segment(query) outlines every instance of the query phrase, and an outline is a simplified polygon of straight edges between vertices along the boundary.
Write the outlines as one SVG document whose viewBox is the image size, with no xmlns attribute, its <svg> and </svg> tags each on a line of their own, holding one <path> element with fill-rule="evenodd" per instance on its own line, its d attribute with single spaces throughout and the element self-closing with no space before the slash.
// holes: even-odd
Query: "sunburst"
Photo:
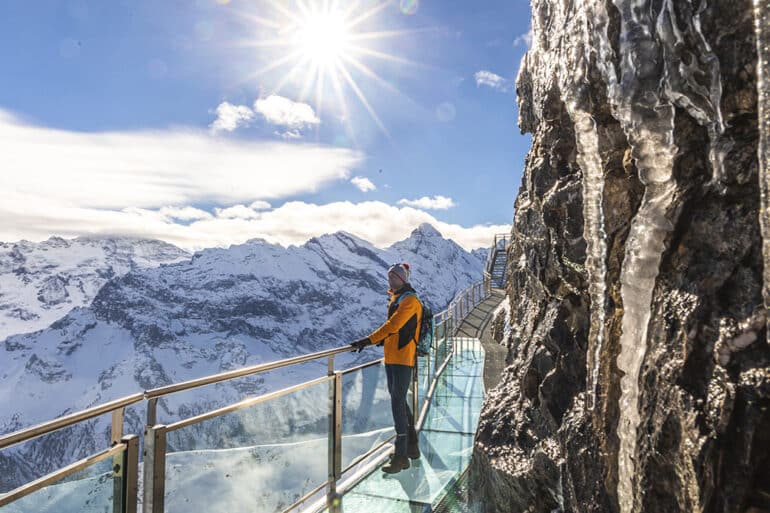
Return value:
<svg viewBox="0 0 770 513">
<path fill-rule="evenodd" d="M 336 0 L 294 0 L 293 4 L 284 0 L 266 0 L 272 11 L 271 16 L 257 16 L 241 12 L 241 16 L 249 22 L 260 26 L 270 37 L 241 41 L 240 45 L 258 47 L 262 53 L 272 48 L 270 61 L 250 75 L 246 80 L 280 72 L 272 91 L 278 95 L 288 83 L 301 83 L 298 100 L 305 101 L 314 93 L 315 107 L 320 111 L 329 92 L 333 93 L 341 111 L 341 118 L 346 120 L 348 134 L 353 134 L 347 101 L 348 91 L 352 93 L 382 132 L 390 139 L 388 130 L 351 70 L 385 88 L 403 95 L 399 90 L 370 67 L 365 60 L 386 61 L 392 64 L 424 67 L 415 61 L 377 49 L 374 45 L 378 40 L 401 37 L 426 30 L 388 30 L 366 31 L 361 27 L 376 25 L 378 13 L 395 4 L 390 0 L 383 0 L 364 10 L 355 0 L 343 9 Z"/>
</svg>

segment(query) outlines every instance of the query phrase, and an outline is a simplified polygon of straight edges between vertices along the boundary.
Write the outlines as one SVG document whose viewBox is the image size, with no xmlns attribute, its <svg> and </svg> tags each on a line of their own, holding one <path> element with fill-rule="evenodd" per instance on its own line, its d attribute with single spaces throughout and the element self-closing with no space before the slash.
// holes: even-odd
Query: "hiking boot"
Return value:
<svg viewBox="0 0 770 513">
<path fill-rule="evenodd" d="M 382 471 L 388 474 L 395 474 L 401 471 L 410 467 L 409 458 L 402 456 L 393 455 L 390 460 L 388 464 L 382 467 Z"/>
</svg>

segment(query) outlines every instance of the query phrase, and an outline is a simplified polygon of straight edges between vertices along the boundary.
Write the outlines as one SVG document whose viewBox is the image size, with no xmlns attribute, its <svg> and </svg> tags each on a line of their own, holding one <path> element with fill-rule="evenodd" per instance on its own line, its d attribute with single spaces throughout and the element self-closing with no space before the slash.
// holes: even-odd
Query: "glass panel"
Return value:
<svg viewBox="0 0 770 513">
<path fill-rule="evenodd" d="M 343 375 L 342 442 L 342 468 L 344 469 L 369 450 L 395 434 L 385 371 L 385 367 L 383 363 Z"/>
<path fill-rule="evenodd" d="M 113 511 L 113 493 L 115 480 L 112 473 L 113 461 L 111 457 L 104 460 L 52 484 L 1 508 L 0 513 L 27 513 L 31 512 L 44 513 L 101 513 Z"/>
<path fill-rule="evenodd" d="M 429 355 L 422 357 L 418 357 L 417 361 L 418 375 L 418 404 L 420 408 L 427 393 L 432 379 L 433 355 Z M 419 417 L 419 411 L 417 415 Z"/>
<path fill-rule="evenodd" d="M 166 488 L 165 501 L 167 513 L 186 513 L 190 511 L 254 511 L 267 512 L 280 511 L 298 500 L 305 494 L 326 481 L 328 472 L 328 426 L 330 382 L 325 382 L 231 413 L 171 432 L 167 435 Z"/>
<path fill-rule="evenodd" d="M 474 434 L 466 434 L 424 431 L 420 435 L 420 442 L 422 457 L 418 460 L 411 460 L 410 468 L 392 476 L 378 471 L 373 472 L 342 497 L 343 511 L 411 512 L 416 511 L 432 511 L 428 506 L 435 504 L 454 482 L 469 463 L 472 454 Z"/>
</svg>

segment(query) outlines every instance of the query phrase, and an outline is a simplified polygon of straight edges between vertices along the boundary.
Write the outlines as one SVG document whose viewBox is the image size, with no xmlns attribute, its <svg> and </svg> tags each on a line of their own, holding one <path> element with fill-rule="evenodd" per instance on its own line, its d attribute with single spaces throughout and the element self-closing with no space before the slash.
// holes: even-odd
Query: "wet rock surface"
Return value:
<svg viewBox="0 0 770 513">
<path fill-rule="evenodd" d="M 618 482 L 620 371 L 617 366 L 624 313 L 621 280 L 630 228 L 642 203 L 646 185 L 639 179 L 639 148 L 634 148 L 623 120 L 611 101 L 596 45 L 576 50 L 598 30 L 596 11 L 607 12 L 606 36 L 615 52 L 614 65 L 621 70 L 619 49 L 636 35 L 622 34 L 625 1 L 562 2 L 533 0 L 533 46 L 523 62 L 518 82 L 521 130 L 534 136 L 517 201 L 509 260 L 509 294 L 512 330 L 507 342 L 509 364 L 498 387 L 489 392 L 482 412 L 471 475 L 474 488 L 486 498 L 483 511 L 580 512 L 619 511 Z M 634 467 L 628 508 L 645 512 L 733 512 L 770 511 L 770 358 L 762 296 L 763 270 L 757 155 L 756 53 L 751 2 L 719 0 L 633 3 L 657 22 L 649 28 L 661 49 L 660 62 L 651 59 L 644 84 L 674 109 L 672 140 L 676 150 L 671 171 L 673 196 L 664 213 L 667 220 L 654 286 L 638 382 L 638 426 L 635 432 Z M 590 338 L 591 315 L 581 183 L 586 177 L 577 162 L 576 128 L 565 103 L 575 92 L 564 90 L 564 74 L 583 67 L 579 101 L 594 121 L 603 175 L 603 210 L 606 239 L 606 290 L 601 348 Z M 669 62 L 678 70 L 715 67 L 698 59 L 712 54 L 718 61 L 722 134 L 714 139 L 708 124 L 665 85 L 664 71 Z M 687 27 L 697 15 L 706 49 L 691 30 L 675 45 L 668 45 L 665 27 Z M 696 86 L 708 87 L 705 75 L 694 73 L 684 92 L 704 104 Z M 721 171 L 713 156 L 721 152 L 724 164 Z M 596 403 L 590 392 L 595 369 Z"/>
</svg>

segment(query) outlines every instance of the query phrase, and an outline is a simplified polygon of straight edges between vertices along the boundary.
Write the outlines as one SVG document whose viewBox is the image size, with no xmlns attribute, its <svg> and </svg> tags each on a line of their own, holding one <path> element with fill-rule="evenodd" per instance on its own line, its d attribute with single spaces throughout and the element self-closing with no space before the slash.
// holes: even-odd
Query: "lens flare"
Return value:
<svg viewBox="0 0 770 513">
<path fill-rule="evenodd" d="M 436 115 L 438 120 L 445 123 L 449 122 L 455 119 L 456 115 L 456 108 L 452 103 L 446 102 L 439 105 L 436 110 Z"/>
<path fill-rule="evenodd" d="M 400 9 L 403 14 L 410 15 L 414 15 L 417 11 L 419 7 L 419 0 L 400 0 Z"/>
</svg>

